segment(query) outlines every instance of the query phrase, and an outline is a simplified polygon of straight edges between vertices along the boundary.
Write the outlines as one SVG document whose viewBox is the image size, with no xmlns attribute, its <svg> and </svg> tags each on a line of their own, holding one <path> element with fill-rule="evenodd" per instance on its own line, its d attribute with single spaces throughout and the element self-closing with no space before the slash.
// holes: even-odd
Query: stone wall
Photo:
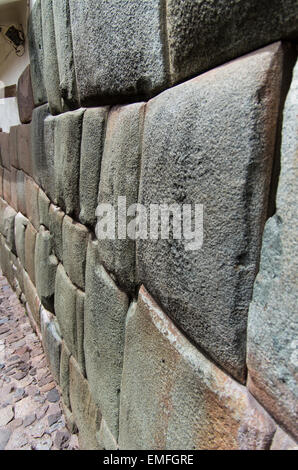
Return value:
<svg viewBox="0 0 298 470">
<path fill-rule="evenodd" d="M 18 84 L 18 101 L 22 125 L 10 128 L 10 133 L 0 133 L 1 158 L 0 179 L 0 237 L 1 269 L 26 306 L 29 318 L 42 339 L 51 369 L 62 391 L 66 416 L 78 426 L 81 449 L 288 449 L 297 446 L 297 390 L 297 228 L 297 105 L 298 69 L 295 65 L 297 32 L 297 3 L 293 0 L 260 1 L 154 0 L 36 0 L 29 21 L 31 75 L 26 69 Z M 204 204 L 204 245 L 198 250 L 187 250 L 185 240 L 166 239 L 131 239 L 97 240 L 95 233 L 97 203 L 117 203 L 118 196 L 126 196 L 128 204 Z"/>
</svg>

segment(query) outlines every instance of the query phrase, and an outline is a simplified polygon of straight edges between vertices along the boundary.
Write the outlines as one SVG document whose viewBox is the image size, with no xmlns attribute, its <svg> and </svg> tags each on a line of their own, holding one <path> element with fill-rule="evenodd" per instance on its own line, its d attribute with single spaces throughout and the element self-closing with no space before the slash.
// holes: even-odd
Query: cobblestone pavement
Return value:
<svg viewBox="0 0 298 470">
<path fill-rule="evenodd" d="M 33 331 L 24 308 L 0 271 L 0 450 L 78 450 L 78 443 L 77 436 L 69 433 L 65 425 L 65 419 L 61 409 L 60 395 L 47 364 L 44 352 L 37 336 Z"/>
</svg>

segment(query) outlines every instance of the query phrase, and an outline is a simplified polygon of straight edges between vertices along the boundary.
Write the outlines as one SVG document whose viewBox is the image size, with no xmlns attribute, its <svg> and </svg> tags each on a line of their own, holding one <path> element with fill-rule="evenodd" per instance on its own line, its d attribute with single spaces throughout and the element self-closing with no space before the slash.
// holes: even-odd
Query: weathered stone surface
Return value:
<svg viewBox="0 0 298 470">
<path fill-rule="evenodd" d="M 40 225 L 44 225 L 47 228 L 49 228 L 49 214 L 50 200 L 46 195 L 41 189 L 39 189 L 38 202 Z"/>
<path fill-rule="evenodd" d="M 47 176 L 48 172 L 48 164 L 46 158 L 45 148 L 44 141 L 44 122 L 49 113 L 48 103 L 35 109 L 34 109 L 32 118 L 31 127 L 31 136 L 32 158 L 32 163 L 33 173 L 32 175 L 37 183 L 44 189 L 44 180 Z"/>
<path fill-rule="evenodd" d="M 1 234 L 0 236 L 0 261 L 1 267 L 3 274 L 7 279 L 10 285 L 14 287 L 15 275 L 13 268 L 13 255 L 10 249 L 6 243 L 5 244 L 5 239 Z"/>
<path fill-rule="evenodd" d="M 298 229 L 297 202 L 298 128 L 297 119 L 298 81 L 298 65 L 296 65 L 290 90 L 285 104 L 283 120 L 281 155 L 281 170 L 276 203 L 277 209 L 275 215 L 267 221 L 264 232 L 260 268 L 254 287 L 253 298 L 249 311 L 248 324 L 248 349 L 249 389 L 266 408 L 294 437 L 298 438 L 297 423 L 297 416 L 298 412 L 297 403 L 297 384 L 295 377 L 298 363 L 297 356 L 297 334 L 298 330 L 297 309 L 297 274 L 298 264 L 297 233 Z"/>
<path fill-rule="evenodd" d="M 85 272 L 87 248 L 89 233 L 86 227 L 72 220 L 69 216 L 65 216 L 63 220 L 62 234 L 63 242 L 63 264 L 66 271 L 72 282 L 78 287 L 84 290 L 85 284 Z"/>
<path fill-rule="evenodd" d="M 19 212 L 20 212 L 24 215 L 26 215 L 27 211 L 26 210 L 25 187 L 25 175 L 23 171 L 22 170 L 18 170 L 17 175 L 17 204 Z"/>
<path fill-rule="evenodd" d="M 298 446 L 296 442 L 280 428 L 278 427 L 275 434 L 271 445 L 270 450 L 297 450 Z"/>
<path fill-rule="evenodd" d="M 66 273 L 62 265 L 59 265 L 57 270 L 55 288 L 55 312 L 58 320 L 62 335 L 71 353 L 78 361 L 83 374 L 85 370 L 83 354 L 83 343 L 84 321 L 84 294 L 77 289 L 71 282 Z"/>
<path fill-rule="evenodd" d="M 106 123 L 108 112 L 108 107 L 95 108 L 87 109 L 84 114 L 82 135 L 80 169 L 80 221 L 86 225 L 94 226 L 96 221 L 95 213 L 97 205 L 98 189 L 100 178 L 100 174 L 105 137 Z"/>
<path fill-rule="evenodd" d="M 275 44 L 209 72 L 193 80 L 164 92 L 147 104 L 145 121 L 139 202 L 148 207 L 153 203 L 182 204 L 191 204 L 193 213 L 195 204 L 203 205 L 203 230 L 201 219 L 196 216 L 196 239 L 186 240 L 184 225 L 182 239 L 137 240 L 137 267 L 140 280 L 164 309 L 195 343 L 201 347 L 218 363 L 241 382 L 245 380 L 245 360 L 247 311 L 258 264 L 262 232 L 267 212 L 267 203 L 275 141 L 281 80 L 282 50 L 280 44 Z"/>
<path fill-rule="evenodd" d="M 15 244 L 14 227 L 16 214 L 15 210 L 11 207 L 2 199 L 0 199 L 0 231 L 5 238 L 7 243 L 11 249 L 15 250 Z"/>
<path fill-rule="evenodd" d="M 20 126 L 12 126 L 10 127 L 9 140 L 9 145 L 10 159 L 10 163 L 13 167 L 18 168 L 19 168 L 18 163 L 18 144 L 17 139 L 18 127 Z"/>
<path fill-rule="evenodd" d="M 18 160 L 18 165 L 20 169 L 21 169 L 29 175 L 33 177 L 33 166 L 31 150 L 31 124 L 25 124 L 18 126 L 17 132 Z"/>
<path fill-rule="evenodd" d="M 51 314 L 41 307 L 40 312 L 40 319 L 44 350 L 52 373 L 54 379 L 59 385 L 60 373 L 60 361 L 62 340 L 58 334 L 53 321 Z"/>
<path fill-rule="evenodd" d="M 278 40 L 288 38 L 297 38 L 298 34 L 297 20 L 298 8 L 295 0 L 266 0 L 261 2 L 257 0 L 248 2 L 244 0 L 234 0 L 227 2 L 223 0 L 167 0 L 166 4 L 167 14 L 167 26 L 171 76 L 172 84 L 205 71 L 225 62 Z"/>
<path fill-rule="evenodd" d="M 103 450 L 117 450 L 118 446 L 116 441 L 114 437 L 110 431 L 104 419 L 103 420 L 102 418 L 99 432 L 97 434 L 97 439 L 99 444 Z"/>
<path fill-rule="evenodd" d="M 16 168 L 12 167 L 11 168 L 10 174 L 11 180 L 10 179 L 11 187 L 11 205 L 18 213 L 18 206 L 17 187 L 17 175 L 18 171 Z"/>
<path fill-rule="evenodd" d="M 275 430 L 275 424 L 268 415 L 247 391 L 245 387 L 233 380 L 208 360 L 185 338 L 142 287 L 140 291 L 137 306 L 133 305 L 129 311 L 127 318 L 124 365 L 121 388 L 119 449 L 206 449 L 222 450 L 229 449 L 268 449 Z"/>
<path fill-rule="evenodd" d="M 24 183 L 25 187 L 26 210 L 26 215 L 36 230 L 40 229 L 39 228 L 39 212 L 38 205 L 39 187 L 30 177 L 26 176 L 25 177 Z"/>
<path fill-rule="evenodd" d="M 53 0 L 42 0 L 42 30 L 44 54 L 44 81 L 51 115 L 59 114 L 62 110 L 62 104 L 59 87 L 59 75 L 56 45 L 53 11 Z"/>
<path fill-rule="evenodd" d="M 20 121 L 23 123 L 27 123 L 31 122 L 33 109 L 34 109 L 34 102 L 32 86 L 31 78 L 30 65 L 28 65 L 25 69 L 21 75 L 18 80 L 17 89 L 17 99 Z"/>
<path fill-rule="evenodd" d="M 81 138 L 84 109 L 78 109 L 80 110 L 65 113 L 57 117 L 55 135 L 55 172 L 56 194 L 56 199 L 59 206 L 69 215 L 79 215 L 79 188 L 80 166 L 80 156 Z"/>
<path fill-rule="evenodd" d="M 11 172 L 5 168 L 4 167 L 3 174 L 3 197 L 8 204 L 10 205 L 11 203 Z"/>
<path fill-rule="evenodd" d="M 0 168 L 0 196 L 2 199 L 3 195 L 3 179 L 4 169 L 1 165 Z"/>
<path fill-rule="evenodd" d="M 63 342 L 62 340 L 61 356 L 60 361 L 60 376 L 59 380 L 60 386 L 62 392 L 63 402 L 67 408 L 71 408 L 69 397 L 69 360 L 71 356 L 71 354 L 67 347 L 64 340 Z"/>
<path fill-rule="evenodd" d="M 38 106 L 46 102 L 47 98 L 44 82 L 43 69 L 44 71 L 44 52 L 42 32 L 42 23 L 41 0 L 36 0 L 31 11 L 28 22 L 28 40 L 31 69 L 30 68 L 32 83 L 33 93 L 35 105 Z"/>
<path fill-rule="evenodd" d="M 27 302 L 34 320 L 38 326 L 39 328 L 40 326 L 40 302 L 34 285 L 31 281 L 27 273 L 24 271 L 23 279 L 24 285 L 24 292 L 26 299 Z"/>
<path fill-rule="evenodd" d="M 49 229 L 53 237 L 53 246 L 54 252 L 58 259 L 62 262 L 63 258 L 63 245 L 62 230 L 63 220 L 65 215 L 63 211 L 62 211 L 56 206 L 50 203 L 49 212 Z"/>
<path fill-rule="evenodd" d="M 118 197 L 126 197 L 126 205 L 124 204 L 124 215 L 130 205 L 138 203 L 138 189 L 141 160 L 141 138 L 143 129 L 144 111 L 144 103 L 138 103 L 126 106 L 112 108 L 109 114 L 103 159 L 101 169 L 101 174 L 98 199 L 100 203 L 104 204 L 108 203 L 121 210 Z M 106 269 L 115 275 L 120 286 L 133 294 L 136 282 L 135 265 L 135 241 L 130 239 L 122 228 L 118 226 L 118 217 L 116 217 L 116 226 L 115 240 L 108 239 L 99 241 L 99 253 L 100 259 Z M 123 233 L 119 236 L 121 229 Z"/>
<path fill-rule="evenodd" d="M 58 261 L 56 257 L 53 253 L 53 236 L 42 226 L 41 226 L 36 238 L 35 261 L 36 287 L 41 302 L 47 310 L 54 312 L 54 304 L 55 284 L 56 272 L 58 264 Z"/>
<path fill-rule="evenodd" d="M 0 132 L 0 157 L 1 165 L 7 169 L 9 170 L 10 168 L 10 158 L 9 139 L 9 134 L 4 132 Z"/>
<path fill-rule="evenodd" d="M 96 439 L 96 433 L 100 427 L 101 415 L 92 398 L 89 388 L 87 380 L 83 377 L 77 364 L 73 357 L 69 361 L 70 371 L 70 385 L 69 389 L 70 393 L 70 400 L 72 412 L 77 426 L 79 430 L 80 449 L 85 450 L 100 450 L 100 447 Z"/>
<path fill-rule="evenodd" d="M 90 242 L 88 246 L 86 274 L 85 324 L 84 329 L 84 346 L 87 376 L 91 392 L 95 402 L 98 406 L 112 433 L 117 440 L 118 432 L 119 408 L 119 396 L 123 358 L 124 338 L 124 329 L 125 319 L 129 304 L 127 295 L 120 291 L 99 263 L 97 251 L 97 242 Z"/>
<path fill-rule="evenodd" d="M 44 121 L 44 138 L 45 154 L 45 158 L 47 169 L 43 174 L 42 183 L 43 188 L 45 192 L 53 202 L 57 202 L 55 195 L 55 128 L 56 118 L 50 115 Z"/>
<path fill-rule="evenodd" d="M 60 86 L 59 86 L 64 105 L 65 110 L 69 109 L 69 111 L 78 107 L 78 101 L 73 53 L 70 19 L 69 0 L 62 1 L 58 0 L 53 0 L 53 10 L 56 40 L 56 45 L 58 65 L 60 81 Z"/>
<path fill-rule="evenodd" d="M 35 249 L 36 237 L 37 233 L 35 229 L 32 225 L 33 224 L 29 223 L 26 228 L 25 235 L 25 264 L 24 266 L 33 284 L 35 284 Z"/>
<path fill-rule="evenodd" d="M 23 266 L 24 268 L 25 266 L 25 234 L 26 228 L 29 222 L 27 218 L 26 218 L 20 213 L 18 213 L 15 218 L 15 238 L 16 252 Z"/>
<path fill-rule="evenodd" d="M 74 0 L 70 0 L 71 22 L 73 42 L 73 47 L 78 89 L 81 104 L 85 106 L 111 102 L 115 102 L 135 96 L 148 96 L 156 93 L 166 86 L 167 74 L 164 56 L 165 52 L 162 39 L 164 34 L 162 21 L 164 5 L 161 0 L 132 0 L 126 3 L 120 0 L 100 1 L 90 0 L 81 4 Z M 88 39 L 86 39 L 86 24 L 88 24 Z"/>
</svg>

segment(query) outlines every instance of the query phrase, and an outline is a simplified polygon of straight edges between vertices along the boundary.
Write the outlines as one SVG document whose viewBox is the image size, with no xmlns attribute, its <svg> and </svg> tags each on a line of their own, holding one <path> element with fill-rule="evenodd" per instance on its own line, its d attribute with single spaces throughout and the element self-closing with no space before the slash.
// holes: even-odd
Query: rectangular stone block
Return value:
<svg viewBox="0 0 298 470">
<path fill-rule="evenodd" d="M 10 184 L 11 182 L 11 205 L 17 212 L 18 210 L 18 206 L 17 187 L 17 175 L 19 170 L 13 167 L 11 167 L 10 175 L 11 179 Z"/>
<path fill-rule="evenodd" d="M 56 272 L 58 264 L 58 261 L 56 257 L 53 253 L 53 236 L 42 226 L 41 226 L 36 238 L 35 257 L 35 266 L 36 288 L 40 299 L 45 308 L 51 312 L 54 312 L 54 304 L 55 284 Z"/>
<path fill-rule="evenodd" d="M 139 294 L 138 303 L 130 308 L 127 318 L 124 363 L 121 387 L 120 408 L 120 428 L 119 445 L 120 449 L 154 450 L 243 450 L 268 449 L 275 431 L 275 424 L 269 416 L 248 392 L 246 388 L 235 381 L 203 356 L 182 334 L 159 308 L 142 286 Z"/>
<path fill-rule="evenodd" d="M 19 126 L 12 126 L 10 127 L 9 140 L 10 162 L 10 164 L 15 168 L 19 168 L 18 163 L 18 143 L 17 138 L 18 130 Z"/>
<path fill-rule="evenodd" d="M 125 2 L 118 0 L 90 0 L 86 2 L 78 2 L 74 0 L 70 0 L 71 23 L 74 58 L 76 70 L 77 84 L 81 105 L 86 106 L 112 102 L 119 102 L 134 97 L 154 95 L 167 85 L 166 61 L 165 55 L 167 52 L 163 39 L 165 31 L 163 22 L 164 8 L 164 2 L 160 0 L 132 0 Z M 86 40 L 86 25 L 88 25 L 88 40 Z"/>
<path fill-rule="evenodd" d="M 298 9 L 296 0 L 266 0 L 262 1 L 254 0 L 248 2 L 244 0 L 223 1 L 213 0 L 166 0 L 166 16 L 171 78 L 171 82 L 175 83 L 199 74 L 216 66 L 278 40 L 290 38 L 297 39 L 298 33 L 297 19 Z"/>
<path fill-rule="evenodd" d="M 71 408 L 77 426 L 79 430 L 79 437 L 80 449 L 85 450 L 100 450 L 100 447 L 96 439 L 96 433 L 99 429 L 101 420 L 101 415 L 92 398 L 87 380 L 83 376 L 74 358 L 72 357 L 69 362 L 69 370 L 70 374 L 69 381 L 69 388 Z"/>
<path fill-rule="evenodd" d="M 16 251 L 17 255 L 20 260 L 24 268 L 25 266 L 25 234 L 26 228 L 29 222 L 27 218 L 26 218 L 20 213 L 18 213 L 15 218 L 15 239 Z"/>
<path fill-rule="evenodd" d="M 62 230 L 63 220 L 65 215 L 63 211 L 62 211 L 56 206 L 50 203 L 49 212 L 49 230 L 53 237 L 53 247 L 54 253 L 61 263 L 63 259 L 63 245 Z"/>
<path fill-rule="evenodd" d="M 97 205 L 98 189 L 100 178 L 101 165 L 105 139 L 106 129 L 106 122 L 108 114 L 108 107 L 102 107 L 87 109 L 84 114 L 82 134 L 80 168 L 80 181 L 79 185 L 80 199 L 80 220 L 84 225 L 94 226 L 96 222 L 96 218 L 95 214 Z"/>
<path fill-rule="evenodd" d="M 38 203 L 39 189 L 38 185 L 34 182 L 32 178 L 25 176 L 24 184 L 25 188 L 26 211 L 26 215 L 36 230 L 39 230 L 39 214 Z"/>
<path fill-rule="evenodd" d="M 9 133 L 6 133 L 1 131 L 0 134 L 0 157 L 1 165 L 7 169 L 9 170 L 10 168 L 10 158 L 9 139 Z"/>
<path fill-rule="evenodd" d="M 41 306 L 37 293 L 36 289 L 34 285 L 30 279 L 27 273 L 24 271 L 23 277 L 24 287 L 24 291 L 25 297 L 31 312 L 33 318 L 37 325 L 39 329 L 40 327 L 40 306 Z"/>
<path fill-rule="evenodd" d="M 62 341 L 56 329 L 53 315 L 42 307 L 41 306 L 40 313 L 40 320 L 42 337 L 44 350 L 49 364 L 52 375 L 57 384 L 59 384 L 60 376 L 60 361 L 61 353 Z"/>
<path fill-rule="evenodd" d="M 26 228 L 25 235 L 25 264 L 24 266 L 33 284 L 35 285 L 35 247 L 37 232 L 31 223 L 29 223 Z"/>
<path fill-rule="evenodd" d="M 94 401 L 98 406 L 113 435 L 117 440 L 118 434 L 119 412 L 119 397 L 123 358 L 125 317 L 129 306 L 129 300 L 125 293 L 119 290 L 113 281 L 107 274 L 104 269 L 99 263 L 97 251 L 97 242 L 89 242 L 87 255 L 86 278 L 85 316 L 84 337 L 84 346 L 87 378 Z"/>
<path fill-rule="evenodd" d="M 47 102 L 47 98 L 44 80 L 44 53 L 42 29 L 42 23 L 41 0 L 36 0 L 31 10 L 28 21 L 28 43 L 30 59 L 31 68 L 30 68 L 33 92 L 35 106 L 38 106 Z"/>
<path fill-rule="evenodd" d="M 53 0 L 53 9 L 55 32 L 57 56 L 60 82 L 59 87 L 63 101 L 64 110 L 72 110 L 79 107 L 78 102 L 74 60 L 73 55 L 72 38 L 70 18 L 69 0 L 62 1 L 58 0 Z"/>
<path fill-rule="evenodd" d="M 267 214 L 268 198 L 279 108 L 283 51 L 281 45 L 277 43 L 211 71 L 163 93 L 149 102 L 146 107 L 139 202 L 145 206 L 150 215 L 150 204 L 168 204 L 168 220 L 172 218 L 170 235 L 146 240 L 144 235 L 137 242 L 137 266 L 139 278 L 164 310 L 186 334 L 214 360 L 241 382 L 245 381 L 246 328 L 248 308 L 258 267 L 262 234 Z M 175 219 L 182 232 L 172 235 Z"/>
<path fill-rule="evenodd" d="M 65 216 L 63 220 L 62 232 L 63 244 L 63 263 L 66 271 L 72 282 L 78 287 L 84 290 L 85 286 L 85 276 L 86 258 L 89 235 L 88 229 L 83 225 L 77 223 L 68 216 Z"/>
<path fill-rule="evenodd" d="M 18 80 L 17 89 L 17 99 L 19 115 L 21 123 L 27 124 L 31 122 L 34 106 L 34 102 L 32 86 L 31 78 L 30 65 L 28 65 L 20 76 Z"/>
<path fill-rule="evenodd" d="M 28 176 L 33 176 L 33 163 L 32 159 L 31 138 L 31 124 L 24 124 L 18 127 L 17 131 L 18 159 L 18 164 L 19 168 L 23 170 Z M 35 136 L 36 140 L 40 136 Z"/>
<path fill-rule="evenodd" d="M 3 174 L 3 197 L 8 204 L 11 205 L 11 175 L 10 171 L 5 168 L 4 167 Z"/>
<path fill-rule="evenodd" d="M 48 170 L 43 172 L 42 182 L 42 186 L 45 192 L 53 202 L 58 203 L 55 194 L 55 130 L 56 118 L 50 115 L 44 121 L 44 136 L 45 154 L 45 158 L 47 169 Z"/>
<path fill-rule="evenodd" d="M 27 215 L 26 203 L 25 192 L 25 175 L 23 171 L 22 170 L 18 170 L 17 175 L 17 203 L 18 209 L 23 215 Z"/>
<path fill-rule="evenodd" d="M 281 155 L 281 169 L 277 194 L 275 215 L 267 221 L 264 232 L 259 273 L 254 284 L 253 297 L 249 310 L 247 344 L 247 361 L 249 373 L 248 387 L 251 392 L 258 400 L 286 430 L 298 439 L 297 421 L 298 411 L 297 400 L 298 396 L 296 375 L 298 362 L 297 355 L 297 346 L 298 322 L 297 315 L 298 283 L 297 279 L 298 259 L 297 238 L 298 226 L 297 207 L 298 199 L 297 195 L 298 135 L 297 112 L 298 88 L 298 65 L 296 65 L 293 75 L 293 80 L 286 101 L 283 116 Z"/>
<path fill-rule="evenodd" d="M 80 166 L 80 158 L 81 138 L 84 109 L 65 113 L 57 117 L 55 135 L 55 172 L 56 198 L 58 205 L 69 215 L 74 215 L 79 216 L 79 188 Z"/>
<path fill-rule="evenodd" d="M 131 105 L 111 108 L 108 119 L 104 151 L 101 169 L 101 175 L 99 187 L 98 200 L 100 204 L 112 204 L 121 216 L 126 217 L 127 208 L 138 202 L 138 192 L 140 175 L 141 155 L 141 145 L 144 116 L 144 103 L 139 103 Z M 136 278 L 135 241 L 130 239 L 125 228 L 123 229 L 116 215 L 115 234 L 115 239 L 101 239 L 99 243 L 99 255 L 101 261 L 108 271 L 115 275 L 118 283 L 125 290 L 133 295 L 136 284 Z M 102 225 L 108 215 L 104 214 L 97 222 Z M 118 201 L 122 198 L 123 203 Z"/>
<path fill-rule="evenodd" d="M 83 352 L 84 317 L 84 294 L 73 285 L 67 275 L 62 265 L 60 264 L 57 269 L 55 287 L 55 313 L 57 317 L 61 331 L 62 336 L 66 343 L 71 353 L 79 363 L 83 375 L 85 371 Z"/>
<path fill-rule="evenodd" d="M 44 180 L 47 176 L 48 172 L 48 164 L 46 158 L 44 138 L 44 122 L 46 118 L 49 114 L 49 109 L 47 104 L 34 109 L 32 117 L 31 128 L 31 136 L 32 158 L 32 163 L 33 177 L 36 182 L 44 189 Z"/>
</svg>

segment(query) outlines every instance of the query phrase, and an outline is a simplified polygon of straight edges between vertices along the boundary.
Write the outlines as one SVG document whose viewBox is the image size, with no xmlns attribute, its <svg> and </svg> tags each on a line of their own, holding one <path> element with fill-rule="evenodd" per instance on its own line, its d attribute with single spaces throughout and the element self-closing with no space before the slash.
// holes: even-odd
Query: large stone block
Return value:
<svg viewBox="0 0 298 470">
<path fill-rule="evenodd" d="M 108 107 L 103 107 L 99 108 L 92 108 L 85 111 L 83 122 L 81 149 L 80 172 L 80 221 L 84 224 L 91 226 L 95 226 L 96 218 L 95 213 L 97 205 L 98 189 L 100 178 L 100 174 L 103 150 L 104 146 L 106 130 L 106 123 L 108 112 Z"/>
<path fill-rule="evenodd" d="M 62 341 L 56 329 L 55 324 L 53 320 L 53 316 L 42 307 L 41 306 L 40 313 L 40 320 L 42 337 L 44 350 L 54 379 L 59 385 L 60 375 L 60 361 L 61 353 Z"/>
<path fill-rule="evenodd" d="M 298 262 L 297 235 L 298 228 L 297 205 L 298 199 L 297 195 L 298 135 L 297 110 L 298 90 L 298 65 L 296 65 L 290 90 L 285 105 L 283 119 L 281 155 L 281 169 L 276 204 L 277 209 L 275 215 L 267 221 L 264 232 L 260 268 L 254 287 L 252 302 L 250 306 L 248 319 L 247 358 L 249 377 L 248 388 L 285 429 L 298 438 L 297 421 L 298 408 L 296 403 L 298 398 L 296 377 L 297 369 L 297 344 L 298 322 L 297 316 L 298 286 L 297 276 Z"/>
<path fill-rule="evenodd" d="M 5 239 L 0 233 L 0 261 L 1 269 L 3 274 L 7 279 L 9 283 L 12 287 L 13 289 L 15 286 L 15 275 L 13 267 L 14 259 L 14 257 L 9 246 L 5 243 Z"/>
<path fill-rule="evenodd" d="M 0 231 L 2 235 L 6 238 L 6 242 L 11 250 L 15 251 L 15 239 L 14 230 L 16 213 L 14 209 L 7 204 L 3 199 L 0 199 Z"/>
<path fill-rule="evenodd" d="M 5 168 L 4 167 L 3 174 L 3 197 L 8 204 L 11 205 L 11 172 Z"/>
<path fill-rule="evenodd" d="M 133 0 L 126 2 L 119 0 L 89 0 L 84 2 L 70 1 L 71 21 L 74 57 L 76 69 L 77 83 L 81 105 L 86 106 L 111 102 L 115 102 L 132 97 L 147 96 L 157 93 L 166 86 L 167 79 L 164 38 L 164 26 L 163 21 L 164 11 L 164 2 L 160 0 Z M 86 39 L 86 25 L 88 25 L 88 39 Z"/>
<path fill-rule="evenodd" d="M 18 143 L 17 138 L 18 130 L 19 126 L 12 126 L 10 127 L 9 140 L 10 162 L 10 164 L 15 168 L 19 168 L 18 163 Z"/>
<path fill-rule="evenodd" d="M 262 233 L 267 213 L 267 204 L 274 151 L 280 93 L 283 52 L 280 44 L 275 44 L 209 72 L 163 93 L 149 102 L 146 108 L 139 203 L 145 204 L 149 214 L 150 204 L 176 204 L 183 219 L 183 236 L 179 240 L 179 233 L 168 237 L 137 241 L 137 267 L 140 280 L 163 308 L 196 344 L 205 350 L 209 356 L 240 381 L 244 382 L 246 371 L 245 362 L 247 313 L 258 264 Z M 187 230 L 186 204 L 192 211 L 191 219 L 193 226 Z M 195 204 L 203 205 L 203 222 L 200 212 L 194 216 Z M 181 227 L 179 213 L 175 217 Z"/>
<path fill-rule="evenodd" d="M 39 230 L 39 210 L 38 206 L 39 188 L 37 184 L 30 177 L 26 176 L 24 182 L 25 188 L 26 211 L 26 213 L 28 218 L 36 230 Z"/>
<path fill-rule="evenodd" d="M 3 195 L 3 181 L 4 169 L 1 165 L 0 168 L 0 196 L 2 199 Z"/>
<path fill-rule="evenodd" d="M 42 186 L 45 192 L 53 202 L 57 203 L 55 195 L 55 132 L 56 118 L 50 115 L 44 121 L 44 137 L 45 155 L 45 159 L 47 167 L 47 171 L 43 172 L 42 182 Z"/>
<path fill-rule="evenodd" d="M 4 132 L 0 132 L 0 161 L 2 166 L 9 170 L 10 168 L 10 156 L 9 139 L 9 134 Z"/>
<path fill-rule="evenodd" d="M 139 103 L 130 105 L 112 108 L 110 112 L 107 127 L 104 154 L 101 169 L 101 174 L 98 199 L 101 204 L 112 204 L 121 215 L 125 217 L 127 208 L 137 203 L 141 160 L 141 145 L 144 115 L 144 103 Z M 126 229 L 118 225 L 118 217 L 116 217 L 115 234 L 115 239 L 99 240 L 99 251 L 100 259 L 106 269 L 115 275 L 120 286 L 131 293 L 135 291 L 136 280 L 135 267 L 136 263 L 135 256 L 135 241 L 130 239 L 126 233 Z M 124 210 L 118 202 L 120 198 L 125 197 Z"/>
<path fill-rule="evenodd" d="M 84 109 L 65 113 L 57 117 L 55 135 L 55 172 L 56 198 L 58 205 L 69 215 L 79 215 L 79 188 L 80 166 L 80 156 L 81 138 Z"/>
<path fill-rule="evenodd" d="M 54 305 L 55 283 L 56 273 L 58 262 L 57 258 L 53 255 L 53 236 L 42 226 L 41 226 L 36 238 L 35 257 L 35 265 L 36 287 L 41 302 L 47 310 L 54 312 Z"/>
<path fill-rule="evenodd" d="M 205 450 L 268 449 L 275 430 L 274 422 L 248 392 L 246 388 L 235 381 L 207 359 L 190 343 L 159 308 L 143 287 L 140 291 L 137 306 L 132 306 L 127 315 L 124 366 L 121 387 L 120 410 L 120 428 L 119 445 L 120 449 L 150 449 L 161 450 L 174 449 Z"/>
<path fill-rule="evenodd" d="M 60 94 L 59 83 L 60 83 L 58 65 L 56 45 L 55 31 L 53 11 L 53 0 L 42 0 L 42 31 L 44 54 L 44 82 L 46 90 L 50 111 L 54 115 L 62 112 L 62 103 Z"/>
<path fill-rule="evenodd" d="M 290 38 L 297 39 L 298 33 L 297 19 L 298 11 L 297 3 L 293 0 L 253 0 L 248 2 L 244 0 L 233 0 L 228 2 L 224 0 L 166 0 L 168 42 L 170 61 L 171 80 L 173 84 L 184 79 L 198 74 L 230 60 L 280 39 Z"/>
<path fill-rule="evenodd" d="M 62 265 L 60 264 L 57 269 L 55 288 L 55 312 L 61 329 L 61 333 L 70 351 L 79 363 L 83 375 L 85 370 L 83 351 L 84 316 L 84 293 L 80 291 L 72 284 L 65 271 Z"/>
<path fill-rule="evenodd" d="M 50 232 L 53 236 L 53 245 L 54 253 L 61 263 L 63 259 L 63 243 L 62 232 L 63 220 L 65 215 L 63 211 L 62 211 L 56 206 L 50 203 L 49 212 L 49 227 Z"/>
<path fill-rule="evenodd" d="M 21 75 L 18 80 L 17 89 L 17 99 L 19 114 L 20 119 L 21 123 L 27 123 L 31 122 L 34 106 L 34 102 L 32 86 L 31 78 L 30 65 L 28 65 L 25 69 Z"/>
<path fill-rule="evenodd" d="M 28 24 L 28 42 L 30 59 L 31 69 L 30 68 L 34 100 L 35 105 L 38 106 L 41 104 L 46 103 L 47 99 L 46 91 L 44 81 L 44 52 L 42 32 L 42 23 L 41 0 L 36 0 L 29 15 Z"/>
<path fill-rule="evenodd" d="M 56 40 L 56 45 L 60 84 L 59 86 L 65 110 L 66 109 L 72 110 L 78 107 L 78 99 L 77 92 L 75 71 L 73 54 L 72 39 L 70 20 L 69 0 L 62 1 L 58 0 L 53 0 L 53 10 L 55 30 Z"/>
<path fill-rule="evenodd" d="M 40 225 L 44 225 L 47 228 L 49 228 L 49 214 L 50 200 L 46 195 L 40 188 L 39 190 L 38 203 L 39 213 Z"/>
<path fill-rule="evenodd" d="M 11 205 L 17 212 L 18 210 L 18 206 L 17 187 L 17 175 L 19 170 L 13 167 L 11 167 L 10 175 L 11 191 Z"/>
<path fill-rule="evenodd" d="M 31 176 L 33 176 L 33 165 L 31 147 L 31 124 L 24 124 L 20 126 L 19 125 L 17 130 L 18 162 L 18 167 L 26 173 Z M 40 138 L 37 134 L 34 138 L 38 139 Z"/>
<path fill-rule="evenodd" d="M 48 164 L 46 158 L 44 139 L 44 122 L 46 118 L 49 114 L 49 109 L 47 104 L 34 109 L 32 118 L 31 127 L 31 136 L 32 158 L 32 166 L 33 172 L 32 176 L 38 184 L 44 188 L 44 180 L 47 176 L 48 172 Z"/>
<path fill-rule="evenodd" d="M 28 214 L 27 213 L 26 205 L 25 190 L 25 175 L 23 171 L 22 170 L 18 170 L 17 175 L 17 204 L 19 212 L 20 212 L 24 215 Z"/>
<path fill-rule="evenodd" d="M 24 270 L 23 276 L 24 288 L 24 292 L 28 306 L 29 306 L 30 312 L 36 325 L 40 328 L 40 305 L 41 307 L 40 301 L 38 297 L 36 289 L 34 285 L 30 279 L 27 273 Z"/>
<path fill-rule="evenodd" d="M 78 287 L 84 290 L 85 286 L 85 275 L 86 257 L 89 233 L 86 227 L 73 221 L 70 217 L 64 216 L 62 231 L 63 245 L 63 263 L 66 271 L 72 282 Z"/>
<path fill-rule="evenodd" d="M 87 380 L 83 376 L 74 358 L 72 357 L 69 363 L 69 370 L 70 374 L 69 381 L 69 390 L 71 407 L 74 418 L 79 431 L 79 437 L 80 449 L 85 450 L 100 450 L 100 447 L 96 439 L 96 433 L 99 429 L 101 420 L 101 416 L 99 411 L 94 402 L 90 392 Z"/>
<path fill-rule="evenodd" d="M 121 292 L 99 263 L 96 242 L 90 242 L 88 246 L 86 274 L 85 324 L 84 331 L 84 346 L 87 377 L 94 400 L 98 406 L 112 433 L 117 440 L 118 434 L 119 410 L 119 398 L 123 356 L 125 319 L 129 304 L 128 298 L 125 293 Z"/>
<path fill-rule="evenodd" d="M 25 234 L 26 228 L 29 222 L 27 218 L 26 218 L 20 213 L 18 213 L 15 218 L 15 239 L 16 251 L 17 255 L 20 260 L 24 268 L 25 266 Z"/>
<path fill-rule="evenodd" d="M 102 419 L 101 422 L 100 429 L 97 434 L 97 438 L 98 442 L 102 449 L 103 450 L 117 450 L 118 448 L 117 442 L 109 429 L 104 419 Z"/>
<path fill-rule="evenodd" d="M 29 223 L 26 228 L 25 235 L 25 264 L 24 266 L 33 284 L 35 285 L 35 249 L 36 237 L 37 233 L 35 229 L 31 223 Z"/>
</svg>

